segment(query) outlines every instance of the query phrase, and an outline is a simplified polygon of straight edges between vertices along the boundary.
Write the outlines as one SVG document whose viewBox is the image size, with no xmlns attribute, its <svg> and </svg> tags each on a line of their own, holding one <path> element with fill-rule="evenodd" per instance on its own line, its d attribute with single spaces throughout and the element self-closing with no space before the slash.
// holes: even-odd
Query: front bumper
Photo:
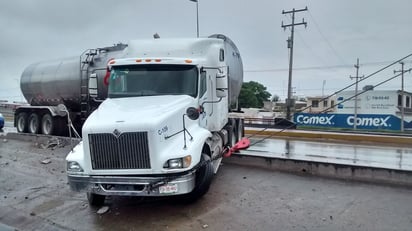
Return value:
<svg viewBox="0 0 412 231">
<path fill-rule="evenodd" d="M 151 187 L 152 183 L 160 180 L 168 175 L 157 176 L 159 177 L 135 176 L 85 176 L 70 174 L 68 176 L 69 184 L 72 190 L 80 192 L 84 191 L 102 195 L 132 196 L 162 196 L 186 194 L 192 191 L 195 185 L 195 173 L 191 172 L 180 176 L 177 178 L 160 187 Z"/>
</svg>

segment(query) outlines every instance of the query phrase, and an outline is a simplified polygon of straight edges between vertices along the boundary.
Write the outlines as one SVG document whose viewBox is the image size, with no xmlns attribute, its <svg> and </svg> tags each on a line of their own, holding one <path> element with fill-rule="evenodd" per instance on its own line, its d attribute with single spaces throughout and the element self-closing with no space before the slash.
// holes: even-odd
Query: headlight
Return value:
<svg viewBox="0 0 412 231">
<path fill-rule="evenodd" d="M 191 163 L 191 155 L 189 155 L 182 158 L 179 158 L 171 159 L 166 162 L 163 167 L 166 168 L 172 169 L 185 168 L 189 167 Z"/>
<path fill-rule="evenodd" d="M 83 172 L 83 170 L 79 163 L 78 163 L 74 161 L 68 161 L 67 164 L 67 171 L 70 172 Z"/>
</svg>

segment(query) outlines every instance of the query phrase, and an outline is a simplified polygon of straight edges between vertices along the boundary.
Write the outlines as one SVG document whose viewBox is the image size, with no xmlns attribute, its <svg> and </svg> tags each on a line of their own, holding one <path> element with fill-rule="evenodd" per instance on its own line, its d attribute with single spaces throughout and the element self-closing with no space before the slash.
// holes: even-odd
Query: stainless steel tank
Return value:
<svg viewBox="0 0 412 231">
<path fill-rule="evenodd" d="M 229 105 L 230 105 L 236 102 L 240 93 L 241 88 L 243 83 L 243 65 L 240 53 L 234 42 L 227 37 L 221 34 L 215 34 L 208 37 L 211 38 L 216 38 L 224 40 L 225 48 L 225 62 L 227 63 L 229 70 L 228 69 L 229 85 Z"/>
<path fill-rule="evenodd" d="M 88 83 L 89 75 L 96 72 L 98 84 L 98 93 L 97 100 L 104 100 L 107 96 L 107 86 L 104 82 L 107 69 L 107 64 L 110 59 L 119 57 L 127 46 L 124 44 L 119 44 L 109 47 L 94 49 L 88 51 L 81 56 L 36 63 L 29 66 L 25 69 L 21 77 L 21 90 L 28 103 L 34 106 L 56 106 L 62 102 L 70 109 L 75 110 L 80 107 L 82 78 L 84 83 Z"/>
</svg>

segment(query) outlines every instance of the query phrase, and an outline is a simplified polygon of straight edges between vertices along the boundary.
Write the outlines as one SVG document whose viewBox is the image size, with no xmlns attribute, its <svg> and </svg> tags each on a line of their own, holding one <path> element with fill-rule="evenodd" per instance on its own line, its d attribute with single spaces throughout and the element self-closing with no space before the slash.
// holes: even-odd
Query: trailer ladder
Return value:
<svg viewBox="0 0 412 231">
<path fill-rule="evenodd" d="M 87 49 L 80 57 L 80 75 L 81 79 L 80 94 L 81 98 L 80 99 L 80 112 L 81 120 L 84 121 L 87 117 L 90 112 L 90 98 L 88 90 L 89 90 L 89 68 L 93 63 L 94 56 L 98 55 L 98 50 L 96 49 Z"/>
</svg>

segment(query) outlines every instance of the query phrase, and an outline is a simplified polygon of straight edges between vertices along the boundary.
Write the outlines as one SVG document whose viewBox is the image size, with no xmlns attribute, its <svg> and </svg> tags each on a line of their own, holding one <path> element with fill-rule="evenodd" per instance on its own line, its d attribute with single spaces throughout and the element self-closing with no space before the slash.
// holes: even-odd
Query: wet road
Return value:
<svg viewBox="0 0 412 231">
<path fill-rule="evenodd" d="M 247 155 L 273 157 L 285 159 L 305 160 L 310 161 L 326 163 L 332 163 L 357 166 L 366 166 L 389 169 L 403 170 L 412 171 L 412 145 L 388 145 L 370 144 L 350 142 L 340 143 L 336 141 L 311 141 L 287 139 L 267 139 L 249 148 L 241 153 Z M 258 137 L 251 140 L 251 144 L 258 142 Z"/>
<path fill-rule="evenodd" d="M 95 214 L 99 208 L 89 207 L 84 194 L 70 192 L 66 179 L 64 158 L 70 148 L 68 143 L 58 147 L 43 148 L 41 143 L 2 139 L 0 143 L 0 223 L 16 227 L 21 230 L 409 230 L 412 225 L 412 189 L 334 180 L 288 174 L 256 168 L 246 167 L 224 163 L 214 180 L 208 194 L 195 204 L 185 204 L 173 199 L 151 199 L 120 197 L 108 199 L 109 211 L 102 215 Z M 50 159 L 50 163 L 42 165 L 41 161 Z M 278 150 L 285 153 L 283 147 Z M 272 151 L 276 147 L 269 146 Z"/>
</svg>

